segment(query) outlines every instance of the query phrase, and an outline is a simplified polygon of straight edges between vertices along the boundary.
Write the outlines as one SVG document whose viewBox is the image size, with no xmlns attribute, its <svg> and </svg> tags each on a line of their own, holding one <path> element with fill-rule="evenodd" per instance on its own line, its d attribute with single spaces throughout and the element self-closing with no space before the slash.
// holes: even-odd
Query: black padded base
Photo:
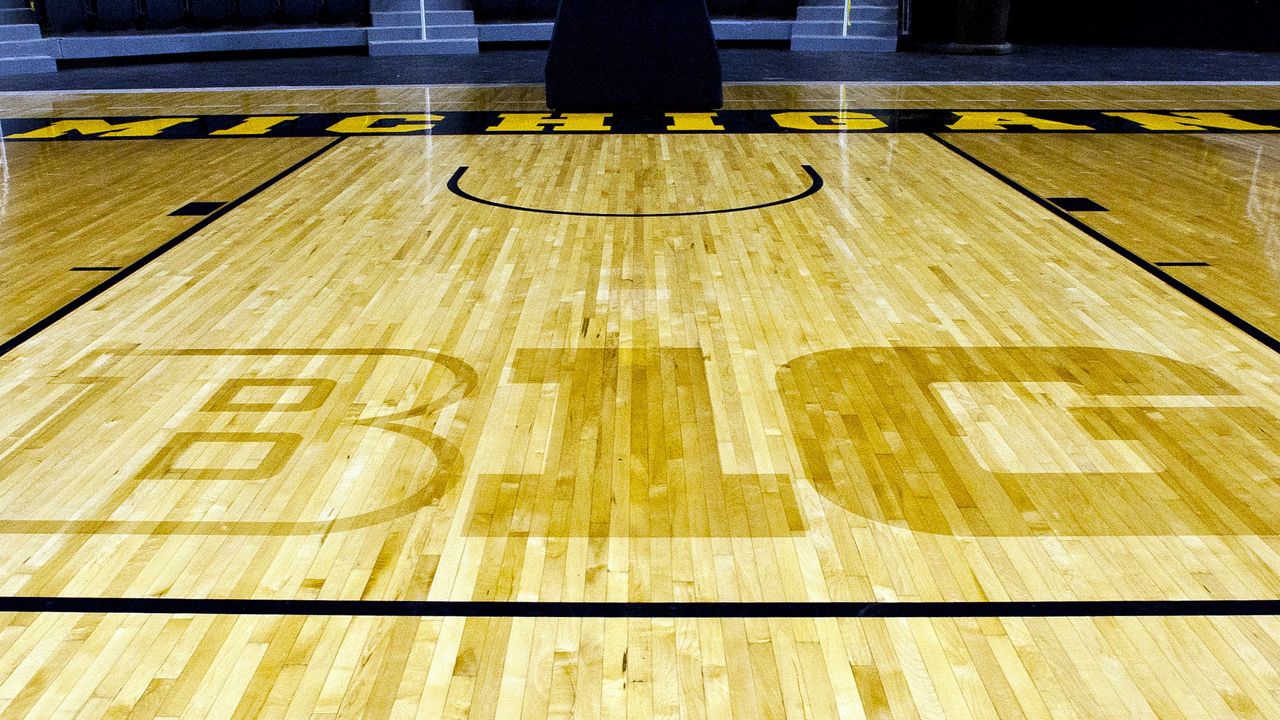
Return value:
<svg viewBox="0 0 1280 720">
<path fill-rule="evenodd" d="M 562 0 L 554 29 L 546 67 L 546 94 L 549 108 L 560 111 L 585 110 L 608 111 L 686 111 L 715 110 L 722 105 L 721 68 L 705 0 Z"/>
</svg>

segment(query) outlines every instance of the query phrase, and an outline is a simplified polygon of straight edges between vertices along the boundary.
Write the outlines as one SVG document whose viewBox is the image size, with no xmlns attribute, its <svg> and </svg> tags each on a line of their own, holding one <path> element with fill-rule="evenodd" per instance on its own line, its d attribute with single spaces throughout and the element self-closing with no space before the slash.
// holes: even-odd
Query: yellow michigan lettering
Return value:
<svg viewBox="0 0 1280 720">
<path fill-rule="evenodd" d="M 286 121 L 297 119 L 299 115 L 291 115 L 287 116 L 259 116 L 246 118 L 235 126 L 221 130 L 211 132 L 210 136 L 234 136 L 263 135 L 268 133 L 278 125 Z"/>
<path fill-rule="evenodd" d="M 347 117 L 328 127 L 329 132 L 341 134 L 377 134 L 419 132 L 432 129 L 435 123 L 444 120 L 443 116 L 419 114 L 376 114 Z"/>
<path fill-rule="evenodd" d="M 797 130 L 825 130 L 829 131 L 856 130 L 866 131 L 886 128 L 887 124 L 873 115 L 867 113 L 845 112 L 808 112 L 795 111 L 775 113 L 771 116 L 781 128 Z M 819 122 L 820 118 L 828 120 L 826 122 Z"/>
<path fill-rule="evenodd" d="M 54 121 L 46 127 L 10 136 L 9 139 L 54 139 L 73 134 L 109 138 L 153 137 L 176 125 L 193 122 L 198 118 L 154 118 L 150 119 L 113 123 L 103 119 L 71 119 Z"/>
<path fill-rule="evenodd" d="M 672 112 L 665 115 L 671 121 L 666 130 L 673 131 L 722 131 L 726 129 L 717 122 L 717 112 Z"/>
<path fill-rule="evenodd" d="M 1217 129 L 1243 131 L 1278 131 L 1280 127 L 1257 124 L 1241 120 L 1223 112 L 1173 112 L 1168 114 L 1144 112 L 1106 112 L 1105 115 L 1124 119 L 1139 124 L 1146 130 L 1159 132 L 1182 131 L 1203 131 L 1210 128 Z"/>
<path fill-rule="evenodd" d="M 611 128 L 604 122 L 613 115 L 609 113 L 563 113 L 558 117 L 552 114 L 542 113 L 500 113 L 500 123 L 486 128 L 486 132 L 540 132 L 547 128 L 557 131 L 576 132 L 608 132 Z"/>
<path fill-rule="evenodd" d="M 1032 127 L 1038 130 L 1055 131 L 1092 131 L 1093 127 L 1066 123 L 1039 118 L 1020 112 L 994 111 L 955 111 L 959 119 L 946 127 L 955 130 L 1001 131 L 1010 126 Z"/>
</svg>

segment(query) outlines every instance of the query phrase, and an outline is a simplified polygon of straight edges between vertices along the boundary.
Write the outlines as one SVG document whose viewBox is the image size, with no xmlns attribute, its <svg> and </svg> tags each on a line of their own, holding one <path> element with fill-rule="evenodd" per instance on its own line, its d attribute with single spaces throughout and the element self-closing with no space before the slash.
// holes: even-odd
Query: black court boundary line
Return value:
<svg viewBox="0 0 1280 720">
<path fill-rule="evenodd" d="M 960 157 L 966 160 L 1074 227 L 1197 303 L 1275 352 L 1280 353 L 1280 340 L 1274 337 L 1163 270 L 1156 264 L 1147 260 L 1074 216 L 1033 192 L 1010 177 L 934 133 L 926 133 L 926 135 Z"/>
<path fill-rule="evenodd" d="M 338 616 L 353 617 L 650 618 L 994 618 L 1012 617 L 1073 618 L 1111 617 L 1219 617 L 1280 615 L 1280 600 L 1204 600 L 917 602 L 691 602 L 669 603 L 503 601 L 412 601 L 134 598 L 13 596 L 0 598 L 0 612 L 27 613 Z"/>
<path fill-rule="evenodd" d="M 510 210 L 564 216 L 630 218 L 675 217 L 695 216 L 741 212 L 769 208 L 801 200 L 819 192 L 824 186 L 824 180 L 811 165 L 805 164 L 800 166 L 810 178 L 811 185 L 800 193 L 787 198 L 749 206 L 722 209 L 651 213 L 599 213 L 535 208 L 512 205 L 489 200 L 472 195 L 460 188 L 460 181 L 469 166 L 460 166 L 448 181 L 448 188 L 454 195 L 470 201 L 489 206 Z"/>
<path fill-rule="evenodd" d="M 179 245 L 209 225 L 317 158 L 341 142 L 346 137 L 339 137 L 295 163 L 236 199 L 227 203 L 135 261 L 127 265 L 111 276 L 0 344 L 0 357 L 6 355 L 49 327 Z"/>
</svg>

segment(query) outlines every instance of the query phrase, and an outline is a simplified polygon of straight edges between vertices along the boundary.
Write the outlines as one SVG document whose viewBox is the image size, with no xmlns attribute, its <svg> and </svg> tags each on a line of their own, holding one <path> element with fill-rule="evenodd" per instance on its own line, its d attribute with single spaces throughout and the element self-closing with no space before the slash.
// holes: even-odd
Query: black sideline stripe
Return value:
<svg viewBox="0 0 1280 720">
<path fill-rule="evenodd" d="M 1049 197 L 1048 201 L 1069 212 L 1106 212 L 1107 208 L 1088 198 L 1084 197 Z"/>
<path fill-rule="evenodd" d="M 1044 198 L 1039 196 L 1008 176 L 934 133 L 927 133 L 929 137 L 962 158 L 966 160 L 1095 240 L 1099 242 L 1202 306 L 1275 352 L 1280 352 L 1280 340 L 1272 336 L 1184 283 L 1114 240 L 1088 225 Z"/>
<path fill-rule="evenodd" d="M 485 205 L 509 210 L 566 216 L 623 218 L 632 217 L 679 217 L 730 213 L 769 208 L 797 201 L 808 197 L 820 191 L 824 185 L 822 177 L 808 164 L 801 166 L 810 179 L 810 186 L 803 191 L 787 198 L 749 206 L 723 209 L 644 213 L 604 213 L 571 211 L 525 207 L 507 204 L 480 198 L 460 189 L 460 181 L 469 167 L 463 166 L 458 168 L 448 182 L 448 188 L 453 194 L 470 201 Z"/>
<path fill-rule="evenodd" d="M 197 201 L 187 203 L 168 214 L 171 216 L 201 216 L 210 214 L 226 203 L 222 202 Z"/>
<path fill-rule="evenodd" d="M 295 600 L 55 597 L 17 597 L 0 597 L 0 612 L 123 614 L 348 616 L 352 617 L 651 618 L 837 618 L 1098 617 L 1245 616 L 1280 615 L 1280 600 L 1150 600 L 1124 601 L 976 602 L 700 602 L 674 603 L 424 601 Z"/>
<path fill-rule="evenodd" d="M 0 356 L 6 355 L 41 332 L 119 283 L 253 197 L 261 193 L 318 157 L 345 139 L 338 138 L 305 157 L 235 200 L 225 204 L 185 230 L 82 294 L 22 331 L 0 344 Z"/>
</svg>

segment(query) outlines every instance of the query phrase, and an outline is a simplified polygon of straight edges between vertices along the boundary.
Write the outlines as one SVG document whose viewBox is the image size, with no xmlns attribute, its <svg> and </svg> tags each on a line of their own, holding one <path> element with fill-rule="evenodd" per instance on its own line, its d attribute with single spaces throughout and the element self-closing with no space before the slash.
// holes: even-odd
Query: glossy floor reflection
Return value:
<svg viewBox="0 0 1280 720">
<path fill-rule="evenodd" d="M 609 133 L 602 117 L 540 119 L 540 92 L 532 86 L 0 96 L 0 129 L 95 118 L 100 124 L 4 141 L 0 229 L 0 717 L 252 717 L 1212 717 L 1280 715 L 1278 628 L 1263 615 L 1280 607 L 1280 318 L 1277 314 L 1280 133 L 1256 129 L 1280 107 L 1280 87 L 731 86 L 727 111 L 800 112 L 814 131 Z M 1151 113 L 1201 129 L 1079 133 L 1025 123 L 1052 109 Z M 875 110 L 947 110 L 990 131 L 895 132 L 879 126 Z M 269 137 L 269 128 L 320 112 L 363 118 L 310 136 Z M 469 134 L 433 134 L 441 115 L 492 110 Z M 209 117 L 257 117 L 261 136 L 219 135 Z M 145 118 L 188 121 L 201 139 L 169 139 Z M 1169 114 L 1187 106 L 1220 113 L 1207 120 Z"/>
</svg>

